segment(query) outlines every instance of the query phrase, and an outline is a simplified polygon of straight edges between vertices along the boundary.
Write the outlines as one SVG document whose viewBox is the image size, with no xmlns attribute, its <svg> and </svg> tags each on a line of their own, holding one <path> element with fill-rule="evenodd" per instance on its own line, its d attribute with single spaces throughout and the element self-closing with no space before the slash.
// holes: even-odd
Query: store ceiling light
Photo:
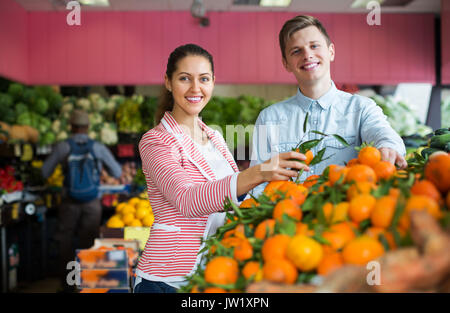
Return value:
<svg viewBox="0 0 450 313">
<path fill-rule="evenodd" d="M 82 5 L 91 6 L 110 6 L 109 0 L 79 0 L 79 1 Z"/>
<path fill-rule="evenodd" d="M 260 6 L 269 7 L 286 7 L 290 5 L 291 4 L 291 0 L 261 0 L 260 2 Z"/>
</svg>

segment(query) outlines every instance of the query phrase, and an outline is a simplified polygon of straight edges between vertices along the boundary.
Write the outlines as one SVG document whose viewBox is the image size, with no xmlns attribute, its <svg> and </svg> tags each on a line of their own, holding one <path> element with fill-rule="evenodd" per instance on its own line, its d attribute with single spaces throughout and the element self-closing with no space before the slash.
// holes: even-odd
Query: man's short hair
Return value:
<svg viewBox="0 0 450 313">
<path fill-rule="evenodd" d="M 293 18 L 285 22 L 285 23 L 280 31 L 279 36 L 279 43 L 283 58 L 285 59 L 286 57 L 285 53 L 286 43 L 294 33 L 300 30 L 310 26 L 314 26 L 318 28 L 320 32 L 324 35 L 328 46 L 332 43 L 326 30 L 323 26 L 318 19 L 312 16 L 305 15 L 301 15 Z"/>
</svg>

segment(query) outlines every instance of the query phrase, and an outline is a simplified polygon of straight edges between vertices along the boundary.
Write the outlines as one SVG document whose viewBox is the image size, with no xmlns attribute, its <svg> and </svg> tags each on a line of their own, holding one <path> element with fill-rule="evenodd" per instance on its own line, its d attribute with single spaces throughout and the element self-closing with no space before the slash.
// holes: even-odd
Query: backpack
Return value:
<svg viewBox="0 0 450 313">
<path fill-rule="evenodd" d="M 85 143 L 81 144 L 77 143 L 71 138 L 67 141 L 70 146 L 70 152 L 67 161 L 68 169 L 66 173 L 66 185 L 68 194 L 71 198 L 80 202 L 88 202 L 96 198 L 99 193 L 100 177 L 96 159 L 92 148 L 95 142 L 96 141 L 90 139 Z"/>
</svg>

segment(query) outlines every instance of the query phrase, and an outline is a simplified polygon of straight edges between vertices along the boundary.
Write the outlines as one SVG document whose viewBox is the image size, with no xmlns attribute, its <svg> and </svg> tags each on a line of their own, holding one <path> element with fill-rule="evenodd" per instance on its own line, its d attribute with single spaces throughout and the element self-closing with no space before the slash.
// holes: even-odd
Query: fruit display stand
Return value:
<svg viewBox="0 0 450 313">
<path fill-rule="evenodd" d="M 366 293 L 381 292 L 397 293 L 402 292 L 431 292 L 450 293 L 450 231 L 444 232 L 433 217 L 424 211 L 411 212 L 411 231 L 414 242 L 414 246 L 389 252 L 374 261 L 379 263 L 379 281 L 369 284 L 370 276 L 370 270 L 362 266 L 346 265 L 323 277 L 315 285 L 309 284 L 286 285 L 266 281 L 252 283 L 245 290 L 249 293 L 310 293 L 314 292 L 321 293 L 327 292 L 336 293 L 341 293 L 345 292 L 354 293 L 362 292 Z"/>
<path fill-rule="evenodd" d="M 388 292 L 449 292 L 450 260 L 450 153 L 440 151 L 420 159 L 409 160 L 406 169 L 400 170 L 387 161 L 382 161 L 380 151 L 369 145 L 363 145 L 359 150 L 358 157 L 349 161 L 346 165 L 328 165 L 321 175 L 312 175 L 302 181 L 274 181 L 269 183 L 258 197 L 249 197 L 238 206 L 227 200 L 224 207 L 227 217 L 225 224 L 217 229 L 217 233 L 205 241 L 203 265 L 187 278 L 188 284 L 180 288 L 180 292 L 226 293 L 231 292 Z"/>
<path fill-rule="evenodd" d="M 19 278 L 26 280 L 33 280 L 36 276 L 34 273 L 41 275 L 46 272 L 47 266 L 47 242 L 45 237 L 46 233 L 46 216 L 47 208 L 42 199 L 35 190 L 29 190 L 25 190 L 4 194 L 0 198 L 0 225 L 1 277 L 2 283 L 1 288 L 5 292 L 14 290 L 17 286 Z"/>
<path fill-rule="evenodd" d="M 80 265 L 80 284 L 78 289 L 80 293 L 129 293 L 132 289 L 134 282 L 134 271 L 139 253 L 139 244 L 137 240 L 111 239 L 103 239 L 96 239 L 93 247 L 89 249 L 77 250 L 76 255 L 76 260 Z"/>
</svg>

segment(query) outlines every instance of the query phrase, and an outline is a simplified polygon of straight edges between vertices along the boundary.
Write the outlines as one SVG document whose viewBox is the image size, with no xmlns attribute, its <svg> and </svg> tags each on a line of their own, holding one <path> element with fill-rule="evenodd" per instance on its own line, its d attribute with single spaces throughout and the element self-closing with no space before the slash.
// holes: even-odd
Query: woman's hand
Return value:
<svg viewBox="0 0 450 313">
<path fill-rule="evenodd" d="M 298 173 L 298 170 L 304 169 L 306 171 L 310 170 L 306 164 L 299 162 L 306 159 L 306 155 L 293 151 L 281 153 L 277 155 L 265 162 L 251 167 L 243 171 L 238 175 L 237 184 L 237 192 L 238 196 L 246 193 L 261 183 L 279 180 L 288 180 L 292 177 L 297 177 Z"/>
<path fill-rule="evenodd" d="M 260 173 L 262 177 L 262 182 L 266 182 L 278 180 L 288 180 L 292 177 L 297 177 L 298 170 L 304 169 L 306 171 L 310 171 L 309 167 L 305 164 L 300 162 L 306 160 L 306 156 L 304 154 L 293 151 L 282 153 L 277 155 L 271 159 L 259 165 L 260 165 Z"/>
</svg>

